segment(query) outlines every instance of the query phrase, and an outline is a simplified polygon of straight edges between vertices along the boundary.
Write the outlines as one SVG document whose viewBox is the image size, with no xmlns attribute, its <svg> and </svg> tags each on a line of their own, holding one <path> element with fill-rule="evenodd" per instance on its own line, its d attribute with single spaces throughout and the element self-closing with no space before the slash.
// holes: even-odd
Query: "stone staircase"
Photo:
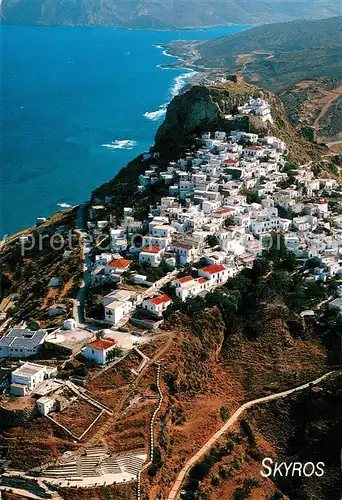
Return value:
<svg viewBox="0 0 342 500">
<path fill-rule="evenodd" d="M 146 459 L 146 455 L 145 454 L 137 455 L 133 454 L 135 455 L 125 455 L 117 456 L 116 459 L 122 471 L 136 476 L 141 469 Z"/>
<path fill-rule="evenodd" d="M 103 462 L 100 467 L 101 473 L 104 474 L 119 474 L 121 473 L 121 469 L 116 458 L 117 457 L 110 457 L 103 461 Z"/>
<path fill-rule="evenodd" d="M 108 457 L 105 447 L 97 447 L 93 448 L 87 449 L 86 454 L 79 457 L 80 477 L 97 477 L 102 474 L 99 469 L 99 465 Z"/>
<path fill-rule="evenodd" d="M 53 479 L 68 480 L 80 480 L 88 478 L 93 478 L 95 479 L 107 474 L 114 475 L 120 474 L 134 476 L 130 480 L 135 478 L 142 467 L 146 459 L 146 453 L 140 453 L 125 455 L 117 455 L 109 456 L 104 446 L 97 446 L 99 447 L 88 448 L 84 454 L 75 457 L 68 462 L 62 463 L 58 465 L 50 467 L 41 472 L 42 476 Z"/>
</svg>

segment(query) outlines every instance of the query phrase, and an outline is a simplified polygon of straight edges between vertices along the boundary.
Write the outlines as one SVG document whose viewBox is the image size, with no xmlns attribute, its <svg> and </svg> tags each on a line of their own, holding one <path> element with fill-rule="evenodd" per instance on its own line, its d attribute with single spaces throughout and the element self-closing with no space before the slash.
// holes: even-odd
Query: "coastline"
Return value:
<svg viewBox="0 0 342 500">
<path fill-rule="evenodd" d="M 198 84 L 203 75 L 190 65 L 189 61 L 173 54 L 165 45 L 178 37 L 174 34 L 162 36 L 158 34 L 147 38 L 150 59 L 145 63 L 153 62 L 149 66 L 152 70 L 147 70 L 149 79 L 153 77 L 153 71 L 158 73 L 154 81 L 155 86 L 161 81 L 162 85 L 153 90 L 153 79 L 148 93 L 156 96 L 151 99 L 145 97 L 146 92 L 142 94 L 141 103 L 138 107 L 137 122 L 143 132 L 141 136 L 130 133 L 129 127 L 122 133 L 114 128 L 114 134 L 111 133 L 111 120 L 105 112 L 98 120 L 90 105 L 84 112 L 80 107 L 79 113 L 83 113 L 87 121 L 87 126 L 77 124 L 76 130 L 67 131 L 66 138 L 62 137 L 60 143 L 65 142 L 70 150 L 80 151 L 85 164 L 91 166 L 91 156 L 102 155 L 105 163 L 106 175 L 101 175 L 96 179 L 91 179 L 90 168 L 85 169 L 83 188 L 79 189 L 77 183 L 75 191 L 68 190 L 57 193 L 53 190 L 43 195 L 43 203 L 34 203 L 29 211 L 30 217 L 26 214 L 15 220 L 13 216 L 8 219 L 4 225 L 3 231 L 11 235 L 33 224 L 36 217 L 41 215 L 49 218 L 54 214 L 60 212 L 69 205 L 75 206 L 81 201 L 87 199 L 90 193 L 98 186 L 113 178 L 116 174 L 122 168 L 141 151 L 147 151 L 153 144 L 156 131 L 166 113 L 167 106 L 173 98 L 193 86 Z M 223 35 L 222 31 L 208 34 L 203 31 L 195 33 L 180 34 L 184 41 L 188 38 L 199 40 L 215 38 Z M 66 55 L 65 62 L 70 65 L 67 70 L 73 78 L 73 65 L 78 52 Z M 76 160 L 76 155 L 71 156 L 70 186 L 77 181 L 74 175 Z M 40 165 L 38 160 L 38 184 L 40 192 L 44 192 L 42 187 L 45 170 L 39 171 Z M 115 171 L 111 170 L 109 154 L 117 151 L 113 157 L 115 163 Z M 57 156 L 56 167 L 63 177 L 62 163 Z M 123 50 L 126 57 L 131 47 L 124 46 Z M 63 39 L 72 30 L 62 30 Z M 134 145 L 134 151 L 122 154 L 121 150 L 132 149 Z M 45 37 L 45 33 L 39 30 L 38 38 Z M 145 126 L 143 122 L 147 121 L 158 122 Z M 93 138 L 90 132 L 94 126 L 96 133 Z M 51 29 L 54 38 L 61 35 L 55 35 L 56 31 Z M 129 41 L 134 40 L 133 33 L 129 37 Z M 131 112 L 132 118 L 130 122 L 134 123 L 135 118 Z M 63 111 L 60 118 L 64 121 L 64 116 Z M 111 38 L 117 37 L 113 31 Z M 69 99 L 67 93 L 65 99 Z"/>
<path fill-rule="evenodd" d="M 159 108 L 154 111 L 146 111 L 144 114 L 145 118 L 156 122 L 160 121 L 161 124 L 166 113 L 169 103 L 186 88 L 192 85 L 199 73 L 191 68 L 186 68 L 186 72 L 184 72 L 172 79 L 169 92 L 169 101 L 159 105 Z M 75 204 L 71 205 L 64 203 L 57 203 L 61 210 L 56 210 L 46 217 L 46 225 L 48 223 L 57 217 L 63 217 L 63 215 L 68 213 L 72 210 L 76 210 L 80 206 L 85 203 L 89 203 L 92 197 L 92 193 L 98 190 L 106 182 L 100 184 L 92 189 L 88 194 L 87 199 Z M 7 245 L 13 241 L 16 241 L 20 236 L 36 229 L 36 227 L 32 225 L 16 231 L 10 234 L 4 234 L 2 237 Z M 140 151 L 137 155 L 130 158 L 108 182 L 114 182 L 117 177 L 133 162 L 142 155 L 144 151 Z M 153 46 L 163 51 L 166 56 L 164 47 L 161 43 Z M 180 57 L 169 54 L 167 54 L 167 57 L 171 57 L 183 61 Z M 185 69 L 180 66 L 173 66 L 168 69 Z M 113 148 L 118 148 L 119 146 L 114 144 Z M 149 146 L 153 148 L 153 141 Z M 162 64 L 157 66 L 163 69 Z M 157 126 L 153 139 L 158 128 Z M 118 141 L 122 143 L 126 141 Z M 110 145 L 103 145 L 108 147 Z"/>
<path fill-rule="evenodd" d="M 19 23 L 17 24 L 7 23 L 2 22 L 2 27 L 19 27 L 48 28 L 48 27 L 55 28 L 111 28 L 115 30 L 136 31 L 147 31 L 166 32 L 189 31 L 197 30 L 200 31 L 204 31 L 217 28 L 222 28 L 236 26 L 241 26 L 241 23 L 231 23 L 207 25 L 199 25 L 183 27 L 172 27 L 172 26 L 163 28 L 159 27 L 155 27 L 145 28 L 130 26 L 120 26 L 112 24 L 74 24 L 70 23 L 60 24 L 24 24 Z M 256 24 L 246 25 L 244 26 L 253 27 L 258 26 L 264 24 L 262 23 L 258 23 Z M 265 24 L 270 24 L 272 23 L 263 23 Z M 280 22 L 279 20 L 274 22 Z"/>
<path fill-rule="evenodd" d="M 175 58 L 177 61 L 174 62 L 174 64 L 159 64 L 157 67 L 161 69 L 185 69 L 186 71 L 173 79 L 170 89 L 170 98 L 166 103 L 160 104 L 158 109 L 154 111 L 145 111 L 144 116 L 152 121 L 157 121 L 162 118 L 166 114 L 167 108 L 172 99 L 178 95 L 181 94 L 184 89 L 192 85 L 192 82 L 196 80 L 198 72 L 192 68 L 188 67 L 185 67 L 181 65 L 182 58 L 168 53 L 166 46 L 163 44 L 158 44 L 153 46 L 159 50 L 162 50 L 162 54 L 167 57 Z M 179 65 L 175 64 L 179 61 Z M 189 82 L 185 81 L 189 79 Z"/>
</svg>

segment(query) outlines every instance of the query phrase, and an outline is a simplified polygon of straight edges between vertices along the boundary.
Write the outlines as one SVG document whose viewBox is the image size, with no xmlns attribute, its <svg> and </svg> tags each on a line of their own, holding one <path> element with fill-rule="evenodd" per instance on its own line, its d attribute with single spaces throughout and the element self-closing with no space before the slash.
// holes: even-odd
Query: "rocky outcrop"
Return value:
<svg viewBox="0 0 342 500">
<path fill-rule="evenodd" d="M 287 121 L 283 106 L 279 99 L 272 93 L 246 83 L 242 79 L 235 81 L 228 81 L 222 84 L 210 85 L 196 85 L 186 92 L 174 98 L 168 106 L 167 113 L 164 121 L 157 131 L 155 142 L 155 148 L 167 159 L 175 157 L 194 144 L 195 140 L 202 132 L 220 130 L 228 132 L 235 129 L 258 133 L 262 135 L 268 132 L 281 138 L 288 144 L 293 159 L 301 163 L 307 162 L 321 154 L 323 150 L 316 145 L 310 143 L 301 136 Z M 233 120 L 226 120 L 224 115 L 233 114 L 237 111 L 237 107 L 245 103 L 250 96 L 265 98 L 272 106 L 273 125 L 264 123 L 259 117 L 255 116 L 238 117 Z"/>
<path fill-rule="evenodd" d="M 158 130 L 156 136 L 156 149 L 160 149 L 164 154 L 169 153 L 176 148 L 182 149 L 188 143 L 190 144 L 199 133 L 209 130 L 232 130 L 233 124 L 224 119 L 225 115 L 233 113 L 239 105 L 244 104 L 250 95 L 262 95 L 262 91 L 253 87 L 243 83 L 235 84 L 231 82 L 227 82 L 227 84 L 220 86 L 208 86 L 198 85 L 194 86 L 188 91 L 174 98 L 168 106 L 167 113 L 164 121 Z M 244 128 L 248 127 L 248 120 L 241 124 Z"/>
</svg>

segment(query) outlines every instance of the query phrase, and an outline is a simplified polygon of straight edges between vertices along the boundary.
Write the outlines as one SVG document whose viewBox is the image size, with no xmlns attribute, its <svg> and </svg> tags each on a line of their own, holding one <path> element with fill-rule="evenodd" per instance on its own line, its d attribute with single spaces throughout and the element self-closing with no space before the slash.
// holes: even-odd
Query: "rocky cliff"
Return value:
<svg viewBox="0 0 342 500">
<path fill-rule="evenodd" d="M 287 121 L 282 103 L 274 94 L 244 82 L 240 77 L 236 80 L 213 85 L 195 85 L 189 90 L 174 98 L 168 106 L 166 117 L 156 134 L 156 149 L 161 151 L 162 155 L 170 158 L 185 150 L 202 132 L 207 131 L 223 130 L 229 132 L 234 129 L 238 129 L 261 134 L 270 133 L 282 138 L 288 145 L 294 160 L 303 163 L 318 157 L 324 150 L 306 141 Z M 236 112 L 238 106 L 244 104 L 250 96 L 264 98 L 272 105 L 273 125 L 263 123 L 258 117 L 245 117 L 227 121 L 224 116 Z"/>
<path fill-rule="evenodd" d="M 163 152 L 169 152 L 175 147 L 181 147 L 186 144 L 192 142 L 195 137 L 202 132 L 207 130 L 228 129 L 233 129 L 232 125 L 228 121 L 224 119 L 225 115 L 233 113 L 239 105 L 244 104 L 250 95 L 257 96 L 261 96 L 262 92 L 254 87 L 248 85 L 243 82 L 238 83 L 228 82 L 226 84 L 211 86 L 198 85 L 194 86 L 188 91 L 175 97 L 168 106 L 166 116 L 156 135 L 156 149 L 161 148 Z M 248 127 L 247 121 L 244 125 Z"/>
</svg>

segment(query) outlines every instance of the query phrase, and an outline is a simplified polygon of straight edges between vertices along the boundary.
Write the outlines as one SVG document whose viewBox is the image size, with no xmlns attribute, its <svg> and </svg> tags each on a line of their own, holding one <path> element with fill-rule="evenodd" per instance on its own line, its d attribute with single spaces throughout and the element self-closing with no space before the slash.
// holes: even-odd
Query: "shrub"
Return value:
<svg viewBox="0 0 342 500">
<path fill-rule="evenodd" d="M 227 421 L 230 415 L 229 416 L 229 411 L 225 406 L 221 406 L 220 411 L 220 415 L 223 421 Z"/>
<path fill-rule="evenodd" d="M 218 476 L 214 475 L 215 476 L 212 476 L 211 482 L 214 487 L 218 487 L 220 483 L 220 480 Z"/>
</svg>

